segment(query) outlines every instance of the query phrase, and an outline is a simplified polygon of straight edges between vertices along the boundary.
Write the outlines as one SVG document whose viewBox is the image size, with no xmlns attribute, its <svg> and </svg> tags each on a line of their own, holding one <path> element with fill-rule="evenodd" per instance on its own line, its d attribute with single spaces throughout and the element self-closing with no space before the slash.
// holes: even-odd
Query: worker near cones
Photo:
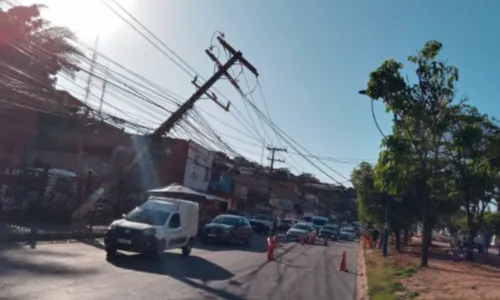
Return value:
<svg viewBox="0 0 500 300">
<path fill-rule="evenodd" d="M 270 261 L 274 260 L 274 252 L 277 246 L 276 237 L 272 235 L 270 235 L 267 240 L 267 248 L 266 253 L 267 251 L 267 257 L 268 261 Z"/>
<path fill-rule="evenodd" d="M 346 255 L 345 251 L 343 251 L 340 263 L 339 264 L 338 270 L 344 272 L 348 272 L 348 270 L 346 264 Z"/>
</svg>

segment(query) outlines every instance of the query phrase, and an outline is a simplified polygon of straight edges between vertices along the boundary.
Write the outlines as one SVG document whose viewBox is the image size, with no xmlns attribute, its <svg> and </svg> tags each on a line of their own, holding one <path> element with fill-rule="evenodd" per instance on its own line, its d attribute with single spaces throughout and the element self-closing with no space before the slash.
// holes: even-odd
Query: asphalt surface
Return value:
<svg viewBox="0 0 500 300">
<path fill-rule="evenodd" d="M 19 300 L 51 300 L 55 299 L 90 300 L 132 299 L 165 300 L 209 299 L 302 300 L 312 299 L 317 300 L 346 300 L 355 299 L 356 277 L 356 243 L 331 242 L 327 247 L 320 245 L 302 245 L 295 243 L 284 244 L 285 252 L 279 261 L 266 262 L 265 237 L 255 236 L 250 246 L 200 246 L 194 249 L 190 257 L 182 257 L 179 251 L 169 251 L 164 254 L 161 261 L 156 262 L 143 256 L 128 253 L 119 256 L 111 261 L 107 261 L 101 244 L 94 242 L 40 243 L 34 248 L 13 243 L 0 245 L 0 299 Z M 337 268 L 344 250 L 346 252 L 347 266 L 351 272 L 338 272 Z"/>
</svg>

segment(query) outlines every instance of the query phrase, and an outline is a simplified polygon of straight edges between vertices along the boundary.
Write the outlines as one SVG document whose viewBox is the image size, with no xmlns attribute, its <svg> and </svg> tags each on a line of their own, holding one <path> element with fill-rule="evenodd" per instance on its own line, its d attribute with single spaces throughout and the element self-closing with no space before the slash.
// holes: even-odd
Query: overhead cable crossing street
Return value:
<svg viewBox="0 0 500 300">
<path fill-rule="evenodd" d="M 225 41 L 222 37 L 218 37 L 219 44 L 232 55 L 223 65 L 210 50 L 206 48 L 205 52 L 216 65 L 219 69 L 204 83 L 198 86 L 197 77 L 193 79 L 192 83 L 198 88 L 191 97 L 187 100 L 162 123 L 152 134 L 148 136 L 148 145 L 139 149 L 131 162 L 122 169 L 121 175 L 115 176 L 106 180 L 98 190 L 92 195 L 85 202 L 73 215 L 73 219 L 78 220 L 84 217 L 97 201 L 101 195 L 118 184 L 121 178 L 131 170 L 139 161 L 143 159 L 145 155 L 151 153 L 161 144 L 161 140 L 164 135 L 168 134 L 173 127 L 192 109 L 197 101 L 204 95 L 208 96 L 212 100 L 218 105 L 228 112 L 230 103 L 224 105 L 219 102 L 215 96 L 208 91 L 220 78 L 225 77 L 234 85 L 235 81 L 229 74 L 228 70 L 237 62 L 241 63 L 244 66 L 258 78 L 258 70 L 247 60 L 243 56 L 242 51 L 237 51 Z"/>
</svg>

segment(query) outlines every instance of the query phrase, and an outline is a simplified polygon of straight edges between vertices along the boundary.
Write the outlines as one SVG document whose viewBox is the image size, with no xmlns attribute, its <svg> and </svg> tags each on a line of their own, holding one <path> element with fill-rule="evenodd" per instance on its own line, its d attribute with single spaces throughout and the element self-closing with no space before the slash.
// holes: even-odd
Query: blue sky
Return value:
<svg viewBox="0 0 500 300">
<path fill-rule="evenodd" d="M 364 1 L 316 1 L 282 0 L 264 1 L 124 0 L 123 4 L 146 26 L 204 77 L 208 78 L 213 73 L 213 65 L 204 52 L 215 30 L 223 31 L 231 45 L 241 50 L 246 58 L 259 70 L 261 86 L 274 123 L 315 155 L 336 158 L 350 163 L 341 163 L 328 160 L 323 162 L 348 178 L 354 164 L 364 159 L 372 161 L 377 158 L 381 137 L 372 121 L 369 100 L 357 93 L 366 86 L 368 74 L 389 57 L 404 61 L 431 39 L 439 40 L 445 45 L 441 56 L 460 68 L 461 75 L 458 87 L 460 96 L 466 96 L 484 112 L 499 116 L 500 107 L 495 86 L 500 80 L 500 60 L 495 58 L 500 51 L 500 38 L 493 30 L 500 27 L 500 1 L 398 1 L 394 0 Z M 66 25 L 75 30 L 84 42 L 91 44 L 100 31 L 99 51 L 146 77 L 186 98 L 193 92 L 191 78 L 128 26 L 113 15 L 98 0 L 69 1 L 73 7 L 64 6 L 60 0 L 44 0 L 50 7 L 45 13 L 58 24 Z M 244 155 L 254 160 L 261 161 L 261 142 L 243 135 L 239 131 L 250 132 L 240 124 L 241 117 L 236 112 L 226 113 L 208 100 L 203 100 L 196 105 L 203 109 L 202 113 L 227 142 Z M 333 181 L 298 155 L 282 154 L 287 163 L 278 166 L 286 166 L 312 173 L 326 181 Z M 232 100 L 232 105 L 249 120 L 242 100 L 227 81 L 221 81 L 215 87 Z M 390 129 L 390 117 L 384 114 L 382 104 L 375 107 L 384 132 Z M 341 182 L 346 180 L 315 161 L 328 175 Z M 255 104 L 265 112 L 261 95 L 255 91 Z M 111 96 L 108 101 L 131 110 L 135 110 Z M 263 131 L 254 113 L 253 118 L 259 130 Z M 255 82 L 254 78 L 247 73 L 251 87 Z M 223 125 L 217 119 L 233 126 Z M 76 2 L 80 3 L 79 9 L 75 8 Z M 245 142 L 227 136 L 237 137 Z"/>
</svg>

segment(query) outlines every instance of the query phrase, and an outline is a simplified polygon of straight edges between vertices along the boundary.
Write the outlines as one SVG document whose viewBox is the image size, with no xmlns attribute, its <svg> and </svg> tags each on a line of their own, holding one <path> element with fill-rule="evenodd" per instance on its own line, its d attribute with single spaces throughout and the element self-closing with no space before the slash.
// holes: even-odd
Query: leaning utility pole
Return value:
<svg viewBox="0 0 500 300">
<path fill-rule="evenodd" d="M 83 152 L 83 147 L 85 130 L 86 124 L 84 124 L 88 121 L 89 109 L 88 104 L 88 100 L 91 94 L 92 80 L 97 59 L 97 49 L 99 38 L 97 36 L 95 43 L 91 61 L 89 75 L 87 79 L 85 90 L 84 103 L 84 114 L 81 118 L 79 125 L 79 134 L 78 139 L 77 150 L 76 173 L 79 175 L 84 174 L 84 171 L 82 170 Z"/>
<path fill-rule="evenodd" d="M 217 99 L 215 93 L 209 93 L 209 89 L 220 79 L 224 76 L 235 86 L 234 80 L 229 74 L 229 69 L 237 62 L 244 66 L 258 78 L 258 70 L 244 58 L 241 51 L 237 51 L 233 48 L 221 37 L 217 37 L 217 39 L 224 49 L 228 51 L 231 55 L 228 61 L 223 64 L 221 64 L 215 55 L 208 49 L 204 51 L 216 65 L 218 69 L 203 85 L 198 85 L 196 76 L 192 82 L 197 88 L 196 92 L 174 112 L 148 137 L 149 147 L 144 147 L 138 151 L 134 158 L 122 171 L 123 176 L 138 162 L 142 159 L 145 154 L 161 146 L 162 137 L 166 134 L 193 108 L 195 103 L 204 95 L 208 96 L 214 102 L 228 112 L 230 103 L 224 106 Z M 79 208 L 72 215 L 73 219 L 82 218 L 92 207 L 97 201 L 99 197 L 116 185 L 122 176 L 114 176 L 107 181 Z"/>
</svg>

